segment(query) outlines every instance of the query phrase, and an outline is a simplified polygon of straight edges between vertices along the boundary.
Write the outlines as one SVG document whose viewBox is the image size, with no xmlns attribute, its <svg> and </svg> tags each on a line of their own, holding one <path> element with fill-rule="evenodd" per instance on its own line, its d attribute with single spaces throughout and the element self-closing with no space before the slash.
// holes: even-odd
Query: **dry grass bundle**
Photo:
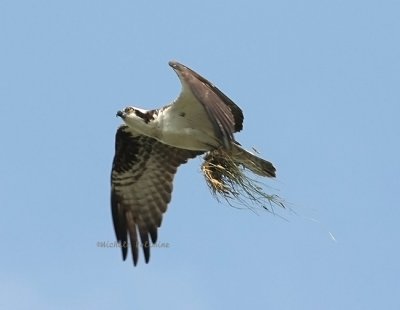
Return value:
<svg viewBox="0 0 400 310">
<path fill-rule="evenodd" d="M 204 158 L 204 162 L 202 165 L 202 172 L 211 191 L 219 202 L 221 197 L 230 205 L 236 207 L 240 207 L 244 206 L 254 211 L 254 206 L 261 207 L 266 210 L 274 213 L 273 207 L 277 206 L 285 208 L 284 202 L 278 195 L 266 193 L 263 188 L 265 185 L 259 181 L 248 176 L 244 167 L 239 163 L 234 160 L 231 155 L 222 149 L 218 149 L 207 153 Z"/>
</svg>

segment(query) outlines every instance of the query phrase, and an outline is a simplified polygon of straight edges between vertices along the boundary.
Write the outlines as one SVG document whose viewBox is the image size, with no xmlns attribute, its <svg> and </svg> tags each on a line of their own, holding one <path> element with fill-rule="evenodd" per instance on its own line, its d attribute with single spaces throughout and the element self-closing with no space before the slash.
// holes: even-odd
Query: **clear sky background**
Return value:
<svg viewBox="0 0 400 310">
<path fill-rule="evenodd" d="M 0 309 L 350 309 L 400 309 L 400 226 L 400 150 L 399 146 L 400 122 L 400 2 L 396 1 L 149 1 L 0 1 L 0 186 L 1 190 L 0 245 Z M 172 200 L 159 234 L 159 241 L 169 243 L 171 247 L 153 249 L 150 264 L 146 265 L 141 254 L 138 267 L 134 268 L 131 259 L 123 263 L 119 249 L 96 247 L 97 241 L 114 241 L 109 199 L 111 162 L 113 157 L 115 130 L 121 122 L 115 117 L 116 111 L 128 105 L 155 108 L 171 102 L 181 90 L 179 81 L 167 62 L 172 59 L 179 60 L 211 80 L 245 111 L 245 128 L 236 138 L 247 148 L 254 147 L 277 166 L 278 179 L 267 184 L 290 203 L 291 210 L 278 212 L 286 219 L 261 211 L 255 213 L 219 204 L 212 198 L 200 172 L 200 158 L 180 168 L 176 180 Z"/>
</svg>

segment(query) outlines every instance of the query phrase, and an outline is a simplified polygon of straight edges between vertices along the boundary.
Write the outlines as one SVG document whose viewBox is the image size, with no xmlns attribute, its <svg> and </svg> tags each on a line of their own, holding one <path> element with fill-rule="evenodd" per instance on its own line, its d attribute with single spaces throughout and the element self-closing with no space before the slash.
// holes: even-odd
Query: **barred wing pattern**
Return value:
<svg viewBox="0 0 400 310">
<path fill-rule="evenodd" d="M 150 260 L 150 238 L 152 243 L 157 243 L 157 229 L 161 225 L 163 213 L 167 210 L 167 206 L 170 201 L 173 187 L 173 179 L 179 165 L 186 163 L 188 159 L 193 158 L 202 153 L 193 151 L 175 148 L 161 143 L 154 139 L 136 133 L 123 124 L 117 131 L 116 135 L 115 156 L 113 161 L 111 179 L 111 202 L 113 222 L 117 240 L 121 245 L 123 258 L 125 261 L 130 243 L 134 265 L 138 263 L 139 248 L 142 247 L 146 263 Z"/>
</svg>

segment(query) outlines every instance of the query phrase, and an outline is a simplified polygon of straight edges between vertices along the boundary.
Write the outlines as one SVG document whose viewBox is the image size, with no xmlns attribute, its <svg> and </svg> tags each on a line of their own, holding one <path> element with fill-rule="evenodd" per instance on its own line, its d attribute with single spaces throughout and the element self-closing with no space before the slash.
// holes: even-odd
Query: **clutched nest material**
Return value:
<svg viewBox="0 0 400 310">
<path fill-rule="evenodd" d="M 254 211 L 254 207 L 260 207 L 270 212 L 274 212 L 274 206 L 285 208 L 284 202 L 278 195 L 266 193 L 264 189 L 265 185 L 261 182 L 247 175 L 248 171 L 239 163 L 235 161 L 229 153 L 222 149 L 219 149 L 208 152 L 204 157 L 204 162 L 201 168 L 207 184 L 215 198 L 219 201 L 223 199 L 230 205 L 236 207 L 246 207 Z"/>
</svg>

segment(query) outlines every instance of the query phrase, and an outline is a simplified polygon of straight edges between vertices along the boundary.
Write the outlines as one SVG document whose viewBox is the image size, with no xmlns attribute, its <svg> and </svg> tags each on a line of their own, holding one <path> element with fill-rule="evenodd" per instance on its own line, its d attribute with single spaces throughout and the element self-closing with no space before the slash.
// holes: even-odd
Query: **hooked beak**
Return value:
<svg viewBox="0 0 400 310">
<path fill-rule="evenodd" d="M 125 116 L 125 112 L 119 110 L 116 115 L 118 117 L 122 117 L 120 118 L 124 119 L 126 115 Z"/>
</svg>

